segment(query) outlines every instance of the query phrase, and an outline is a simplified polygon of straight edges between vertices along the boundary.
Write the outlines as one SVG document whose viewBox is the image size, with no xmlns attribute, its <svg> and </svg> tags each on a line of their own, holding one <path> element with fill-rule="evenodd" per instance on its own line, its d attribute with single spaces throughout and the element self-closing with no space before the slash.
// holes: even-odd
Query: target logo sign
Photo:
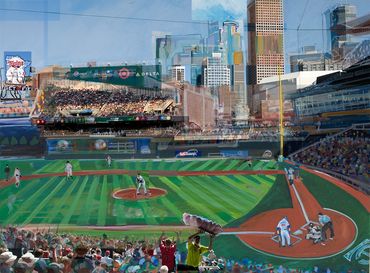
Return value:
<svg viewBox="0 0 370 273">
<path fill-rule="evenodd" d="M 122 79 L 126 79 L 130 77 L 131 75 L 130 69 L 129 71 L 127 68 L 122 68 L 118 71 L 120 72 L 118 73 L 120 78 Z"/>
</svg>

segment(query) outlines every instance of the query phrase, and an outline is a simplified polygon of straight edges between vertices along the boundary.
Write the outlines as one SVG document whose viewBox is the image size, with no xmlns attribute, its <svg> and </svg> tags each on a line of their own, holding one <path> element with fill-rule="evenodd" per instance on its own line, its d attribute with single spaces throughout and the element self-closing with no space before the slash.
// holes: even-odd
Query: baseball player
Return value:
<svg viewBox="0 0 370 273">
<path fill-rule="evenodd" d="M 281 220 L 280 220 L 277 226 L 277 234 L 279 235 L 282 248 L 283 247 L 287 246 L 285 245 L 291 246 L 290 235 L 290 225 L 288 221 L 288 217 L 286 216 Z"/>
<path fill-rule="evenodd" d="M 106 157 L 106 161 L 109 168 L 110 168 L 112 163 L 112 159 L 110 155 L 107 155 Z"/>
<path fill-rule="evenodd" d="M 291 185 L 293 185 L 294 181 L 294 169 L 291 167 L 289 167 L 289 169 L 284 168 L 285 171 L 288 177 L 289 183 Z"/>
<path fill-rule="evenodd" d="M 327 239 L 326 232 L 329 228 L 330 232 L 330 239 L 333 240 L 335 234 L 334 233 L 333 224 L 330 217 L 326 215 L 324 215 L 320 212 L 321 213 L 318 213 L 319 222 L 322 226 L 321 233 L 322 241 L 326 241 Z M 324 245 L 326 244 L 322 242 L 321 244 Z"/>
<path fill-rule="evenodd" d="M 139 195 L 140 193 L 140 188 L 143 188 L 144 190 L 145 195 L 147 195 L 147 191 L 144 178 L 139 174 L 141 173 L 138 173 L 136 179 L 137 186 L 137 190 L 136 194 Z"/>
<path fill-rule="evenodd" d="M 15 183 L 17 189 L 18 188 L 20 184 L 21 173 L 19 168 L 15 168 L 14 175 L 15 179 Z"/>
<path fill-rule="evenodd" d="M 72 164 L 68 161 L 67 160 L 65 167 L 65 169 L 67 180 L 72 179 L 73 179 L 73 175 L 72 173 L 73 169 Z"/>
<path fill-rule="evenodd" d="M 314 244 L 318 243 L 321 239 L 321 228 L 318 226 L 316 226 L 312 223 L 310 223 L 308 229 L 308 233 L 306 235 L 306 239 L 310 240 L 314 240 L 313 241 Z"/>
</svg>

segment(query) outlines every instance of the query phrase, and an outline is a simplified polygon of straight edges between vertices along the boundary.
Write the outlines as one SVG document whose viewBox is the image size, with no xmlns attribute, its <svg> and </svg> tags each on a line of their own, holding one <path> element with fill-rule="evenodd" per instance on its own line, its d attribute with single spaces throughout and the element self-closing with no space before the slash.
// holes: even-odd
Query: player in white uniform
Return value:
<svg viewBox="0 0 370 273">
<path fill-rule="evenodd" d="M 107 163 L 108 167 L 111 167 L 112 161 L 112 159 L 110 155 L 107 155 L 106 158 Z"/>
<path fill-rule="evenodd" d="M 280 237 L 281 246 L 283 247 L 287 246 L 285 245 L 291 246 L 290 235 L 290 224 L 289 224 L 287 216 L 286 216 L 281 220 L 280 220 L 277 226 L 277 232 Z"/>
<path fill-rule="evenodd" d="M 290 169 L 286 169 L 285 167 L 285 171 L 288 177 L 288 178 L 290 185 L 293 185 L 294 181 L 294 169 L 291 167 L 288 168 Z"/>
<path fill-rule="evenodd" d="M 65 166 L 65 170 L 67 178 L 68 179 L 66 180 L 73 179 L 73 175 L 72 173 L 73 169 L 72 164 L 68 161 L 67 161 Z"/>
<path fill-rule="evenodd" d="M 21 173 L 19 168 L 15 168 L 14 174 L 15 180 L 15 184 L 17 188 L 19 187 L 20 183 Z"/>
<path fill-rule="evenodd" d="M 136 194 L 139 195 L 140 193 L 140 188 L 142 187 L 144 190 L 145 196 L 147 193 L 147 191 L 144 178 L 139 174 L 141 173 L 138 173 L 136 179 L 137 185 L 137 189 Z"/>
</svg>

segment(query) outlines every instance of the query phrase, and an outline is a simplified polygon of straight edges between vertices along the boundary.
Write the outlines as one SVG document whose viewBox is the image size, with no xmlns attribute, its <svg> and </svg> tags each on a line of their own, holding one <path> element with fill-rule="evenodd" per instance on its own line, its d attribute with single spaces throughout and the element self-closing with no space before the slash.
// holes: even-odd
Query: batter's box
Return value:
<svg viewBox="0 0 370 273">
<path fill-rule="evenodd" d="M 303 240 L 301 238 L 295 235 L 292 234 L 290 235 L 291 239 L 291 243 L 293 247 L 294 245 L 299 243 Z M 280 244 L 279 237 L 279 235 L 276 235 L 271 238 L 274 242 L 275 242 L 279 244 Z"/>
</svg>

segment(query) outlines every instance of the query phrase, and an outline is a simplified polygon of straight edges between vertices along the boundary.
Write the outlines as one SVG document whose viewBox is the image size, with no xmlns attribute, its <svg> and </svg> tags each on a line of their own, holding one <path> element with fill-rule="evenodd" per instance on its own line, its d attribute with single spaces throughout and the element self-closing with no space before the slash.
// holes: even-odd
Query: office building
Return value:
<svg viewBox="0 0 370 273">
<path fill-rule="evenodd" d="M 355 19 L 357 15 L 357 11 L 356 6 L 347 4 L 343 4 L 345 5 L 340 5 L 334 8 L 330 13 L 330 25 L 331 47 L 331 52 L 334 60 L 342 60 L 346 55 L 349 52 L 355 47 L 357 43 L 352 40 L 350 35 L 343 31 L 343 27 L 347 28 L 347 23 Z"/>
<path fill-rule="evenodd" d="M 230 86 L 230 69 L 227 65 L 223 63 L 222 54 L 220 53 L 214 53 L 213 52 L 212 57 L 207 57 L 206 67 L 204 70 L 204 78 L 205 86 L 210 87 L 216 87 L 226 85 Z"/>
<path fill-rule="evenodd" d="M 283 4 L 283 0 L 249 0 L 247 7 L 247 31 L 248 39 L 247 66 L 248 102 L 250 108 L 252 108 L 252 97 L 255 90 L 255 86 L 264 78 L 280 74 L 284 74 L 284 46 L 283 42 L 284 38 L 284 27 Z"/>
<path fill-rule="evenodd" d="M 173 81 L 184 82 L 185 78 L 185 66 L 184 66 L 177 65 L 172 67 L 170 72 L 171 76 L 171 78 Z"/>
</svg>

